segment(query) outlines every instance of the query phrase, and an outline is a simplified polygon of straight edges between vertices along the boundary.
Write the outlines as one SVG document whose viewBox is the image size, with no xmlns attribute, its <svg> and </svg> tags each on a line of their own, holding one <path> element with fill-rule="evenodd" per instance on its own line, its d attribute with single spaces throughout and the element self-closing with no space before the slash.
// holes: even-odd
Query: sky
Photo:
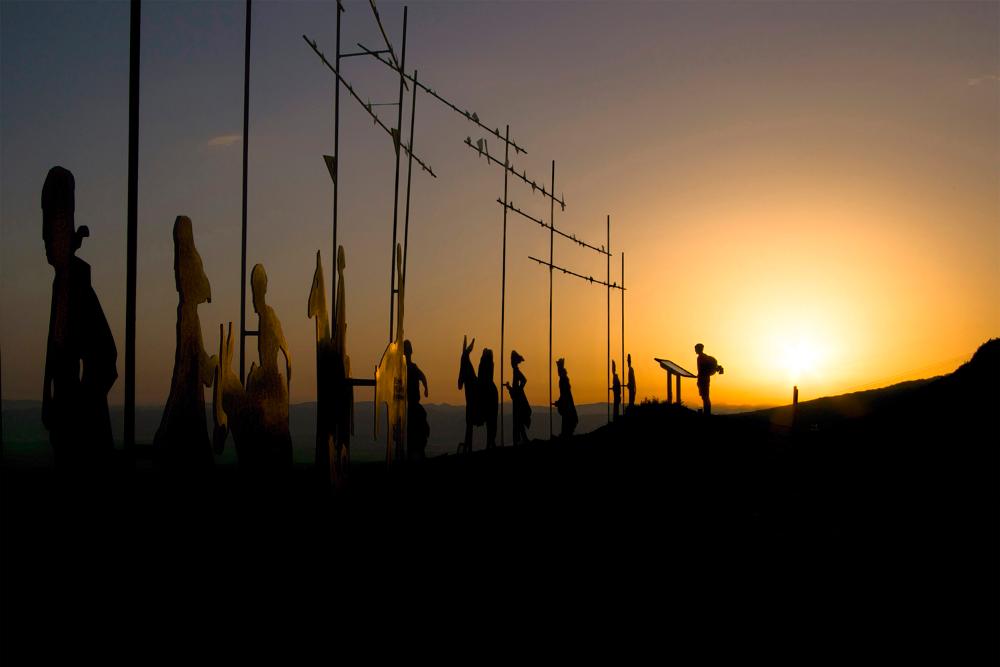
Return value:
<svg viewBox="0 0 1000 667">
<path fill-rule="evenodd" d="M 437 92 L 512 137 L 529 152 L 513 159 L 515 168 L 546 184 L 555 160 L 555 189 L 567 202 L 554 225 L 595 245 L 606 245 L 606 218 L 611 215 L 612 281 L 621 283 L 621 252 L 625 254 L 625 351 L 632 354 L 640 398 L 666 398 L 665 376 L 654 356 L 695 369 L 694 343 L 702 342 L 727 370 L 712 382 L 715 405 L 757 406 L 787 404 L 796 383 L 802 400 L 952 371 L 1000 329 L 1000 4 L 993 2 L 664 2 L 624 3 L 418 2 L 409 7 L 406 66 Z M 0 8 L 0 342 L 3 400 L 40 399 L 52 277 L 41 239 L 40 190 L 49 167 L 62 164 L 76 177 L 76 223 L 91 228 L 81 250 L 118 345 L 120 377 L 109 398 L 119 404 L 123 395 L 129 31 L 127 2 L 5 2 Z M 176 308 L 171 231 L 176 215 L 189 215 L 214 298 L 199 309 L 207 351 L 217 352 L 219 324 L 239 321 L 244 3 L 146 2 L 142 11 L 138 231 L 137 403 L 159 406 L 169 394 Z M 262 262 L 269 276 L 268 301 L 280 317 L 292 358 L 291 402 L 315 400 L 314 326 L 305 313 L 318 249 L 329 281 L 332 240 L 332 186 L 321 155 L 333 153 L 333 78 L 301 38 L 306 33 L 329 56 L 335 52 L 335 7 L 332 3 L 255 2 L 252 13 L 247 268 Z M 503 173 L 462 144 L 485 136 L 480 129 L 427 95 L 417 96 L 414 150 L 439 176 L 413 173 L 404 331 L 429 382 L 429 402 L 463 403 L 456 379 L 463 334 L 499 355 Z M 388 341 L 394 159 L 391 141 L 344 92 L 341 97 L 339 242 L 346 248 L 348 347 L 355 376 L 370 375 Z M 622 297 L 558 272 L 554 277 L 553 356 L 565 358 L 577 403 L 604 401 L 606 392 L 607 312 L 611 312 L 610 349 L 620 365 Z M 506 347 L 522 354 L 530 402 L 547 403 L 549 272 L 527 256 L 548 257 L 549 233 L 513 215 L 507 221 Z M 377 61 L 344 60 L 344 75 L 366 100 L 395 102 L 399 78 Z M 381 38 L 367 3 L 345 2 L 342 43 L 381 47 Z M 556 238 L 555 263 L 601 279 L 608 270 L 603 256 Z M 513 204 L 547 220 L 549 204 L 521 183 L 510 181 Z M 380 12 L 394 46 L 401 44 L 402 4 L 380 2 Z M 388 125 L 395 125 L 394 107 L 374 107 Z M 697 401 L 694 384 L 684 385 L 685 402 Z M 248 367 L 257 346 L 248 338 Z"/>
</svg>

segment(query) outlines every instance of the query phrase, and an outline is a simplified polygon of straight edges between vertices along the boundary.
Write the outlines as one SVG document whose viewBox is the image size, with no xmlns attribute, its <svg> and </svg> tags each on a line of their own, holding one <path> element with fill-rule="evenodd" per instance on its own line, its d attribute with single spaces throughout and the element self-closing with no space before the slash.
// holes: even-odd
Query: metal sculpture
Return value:
<svg viewBox="0 0 1000 667">
<path fill-rule="evenodd" d="M 177 310 L 175 360 L 169 395 L 160 424 L 153 441 L 154 447 L 163 463 L 175 468 L 190 468 L 211 466 L 213 462 L 212 451 L 207 429 L 203 386 L 211 387 L 219 358 L 215 355 L 208 356 L 204 348 L 198 306 L 202 303 L 211 302 L 211 288 L 203 267 L 203 263 L 194 243 L 192 222 L 187 216 L 177 216 L 173 227 L 175 281 L 179 299 Z"/>
<path fill-rule="evenodd" d="M 266 304 L 267 277 L 262 265 L 258 264 L 253 267 L 251 275 L 253 306 L 259 317 L 258 336 L 258 353 L 260 364 L 252 363 L 245 389 L 231 367 L 233 353 L 232 322 L 224 339 L 220 325 L 220 364 L 216 376 L 214 396 L 215 442 L 216 452 L 221 453 L 229 430 L 233 432 L 238 459 L 241 465 L 251 469 L 270 469 L 288 467 L 292 464 L 292 449 L 288 426 L 288 391 L 291 375 L 291 364 L 287 343 L 284 338 L 278 318 L 271 307 Z M 279 350 L 284 354 L 286 362 L 286 374 L 283 378 L 277 366 L 277 354 Z"/>
<path fill-rule="evenodd" d="M 308 301 L 307 316 L 315 319 L 317 387 L 317 414 L 315 463 L 318 471 L 338 487 L 342 487 L 347 480 L 350 457 L 349 449 L 353 418 L 353 389 L 349 377 L 350 361 L 346 353 L 346 341 L 345 292 L 343 272 L 346 262 L 344 250 L 341 246 L 338 250 L 338 282 L 336 335 L 332 336 L 326 305 L 325 285 L 320 252 L 316 254 L 316 268 Z"/>
<path fill-rule="evenodd" d="M 383 353 L 375 372 L 375 436 L 379 436 L 380 408 L 386 406 L 388 421 L 386 460 L 389 464 L 406 459 L 406 444 L 405 440 L 407 407 L 407 370 L 403 347 L 404 286 L 406 278 L 402 272 L 402 247 L 397 243 L 396 252 L 397 272 L 400 278 L 398 285 L 396 328 L 395 336 Z"/>
</svg>

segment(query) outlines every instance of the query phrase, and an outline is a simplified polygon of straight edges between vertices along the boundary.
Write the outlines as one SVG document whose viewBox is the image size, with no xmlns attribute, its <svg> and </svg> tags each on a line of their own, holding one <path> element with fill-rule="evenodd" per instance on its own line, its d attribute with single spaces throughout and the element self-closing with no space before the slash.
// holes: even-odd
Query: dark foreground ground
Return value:
<svg viewBox="0 0 1000 667">
<path fill-rule="evenodd" d="M 203 636 L 245 647 L 279 635 L 278 627 L 291 622 L 298 636 L 346 641 L 356 625 L 379 639 L 367 649 L 375 654 L 413 630 L 432 646 L 452 646 L 472 628 L 487 640 L 463 659 L 475 663 L 513 651 L 522 661 L 583 656 L 628 660 L 693 656 L 701 663 L 724 657 L 805 660 L 828 657 L 867 662 L 922 658 L 983 662 L 997 658 L 1000 615 L 997 384 L 996 344 L 991 359 L 945 378 L 802 405 L 794 428 L 788 410 L 709 419 L 677 406 L 643 405 L 622 422 L 572 440 L 442 457 L 390 470 L 376 464 L 354 466 L 351 489 L 337 495 L 318 485 L 307 468 L 271 480 L 249 480 L 235 468 L 218 468 L 205 479 L 179 480 L 123 463 L 102 477 L 5 468 L 2 481 L 2 580 L 4 664 L 27 648 L 36 662 L 51 653 L 120 637 L 147 637 L 158 646 L 183 644 Z"/>
</svg>

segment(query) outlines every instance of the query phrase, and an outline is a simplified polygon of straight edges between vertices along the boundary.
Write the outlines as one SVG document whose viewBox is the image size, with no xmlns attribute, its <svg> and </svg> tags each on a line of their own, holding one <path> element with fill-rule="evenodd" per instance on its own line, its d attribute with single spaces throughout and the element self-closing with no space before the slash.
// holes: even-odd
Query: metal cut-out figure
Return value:
<svg viewBox="0 0 1000 667">
<path fill-rule="evenodd" d="M 345 294 L 343 270 L 346 264 L 344 247 L 338 248 L 338 272 L 339 276 L 336 337 L 332 337 L 326 305 L 325 288 L 320 252 L 316 256 L 316 266 L 308 302 L 307 317 L 315 318 L 316 330 L 317 396 L 316 467 L 319 472 L 340 488 L 346 483 L 350 457 L 349 450 L 353 412 L 353 389 L 349 380 L 349 359 L 346 354 L 346 337 Z"/>
<path fill-rule="evenodd" d="M 622 385 L 618 375 L 615 361 L 613 359 L 611 363 L 613 380 L 611 389 L 613 396 L 613 420 L 617 421 L 619 417 L 621 405 L 622 393 Z"/>
<path fill-rule="evenodd" d="M 425 452 L 430 430 L 426 410 L 420 403 L 420 385 L 423 384 L 424 397 L 428 397 L 428 386 L 426 376 L 412 359 L 412 345 L 409 340 L 405 340 L 403 346 L 407 369 L 407 447 L 409 458 L 417 460 L 425 458 Z"/>
<path fill-rule="evenodd" d="M 154 447 L 163 463 L 172 468 L 194 468 L 212 466 L 213 456 L 206 423 L 204 387 L 212 384 L 218 362 L 217 355 L 208 356 L 204 348 L 198 306 L 202 303 L 211 302 L 211 288 L 193 238 L 192 222 L 187 216 L 177 216 L 173 229 L 175 282 L 179 297 L 177 311 L 175 360 L 169 395 L 160 424 L 153 441 Z"/>
<path fill-rule="evenodd" d="M 43 236 L 47 261 L 55 269 L 47 343 L 42 398 L 42 421 L 49 434 L 57 466 L 100 465 L 107 462 L 113 450 L 113 443 L 107 395 L 117 378 L 115 342 L 91 282 L 90 265 L 74 255 L 90 232 L 85 225 L 75 229 L 75 181 L 71 172 L 57 165 L 49 171 L 42 188 Z"/>
<path fill-rule="evenodd" d="M 631 412 L 634 405 L 636 390 L 636 382 L 631 360 L 631 355 L 629 354 L 627 358 L 628 369 L 627 376 L 627 384 L 626 384 L 628 396 L 627 412 Z"/>
<path fill-rule="evenodd" d="M 258 332 L 258 353 L 260 365 L 252 364 L 248 375 L 245 389 L 231 367 L 233 352 L 232 322 L 224 339 L 220 325 L 220 364 L 216 376 L 213 411 L 216 425 L 214 441 L 216 451 L 221 452 L 229 429 L 233 431 L 237 454 L 241 465 L 251 469 L 272 469 L 289 467 L 292 462 L 292 448 L 288 425 L 288 391 L 291 375 L 291 363 L 288 348 L 277 315 L 266 303 L 267 276 L 262 265 L 258 264 L 253 267 L 251 275 L 253 306 L 259 317 Z M 284 354 L 286 376 L 282 377 L 277 365 L 277 354 L 279 350 Z"/>
<path fill-rule="evenodd" d="M 578 417 L 564 360 L 561 358 L 556 361 L 559 380 L 559 397 L 554 404 L 562 419 L 561 438 L 567 440 L 572 437 L 578 422 Z"/>
<path fill-rule="evenodd" d="M 396 255 L 398 283 L 396 331 L 394 339 L 386 348 L 375 371 L 375 436 L 379 435 L 379 411 L 384 404 L 387 410 L 388 424 L 386 459 L 387 463 L 406 460 L 407 374 L 407 367 L 403 347 L 404 281 L 402 270 L 402 247 L 397 243 Z"/>
<path fill-rule="evenodd" d="M 494 370 L 493 353 L 491 349 L 485 347 L 482 352 L 478 370 L 477 382 L 478 386 L 477 392 L 480 405 L 479 413 L 483 423 L 486 427 L 487 433 L 486 449 L 496 448 L 497 419 L 499 402 L 499 394 L 494 379 Z"/>
<path fill-rule="evenodd" d="M 520 369 L 520 365 L 525 359 L 514 349 L 509 357 L 512 369 L 512 381 L 504 384 L 507 389 L 511 398 L 512 406 L 513 436 L 513 444 L 516 445 L 528 442 L 527 430 L 530 426 L 531 418 L 531 409 L 524 390 L 526 383 L 526 377 Z"/>
<path fill-rule="evenodd" d="M 464 335 L 460 360 L 460 367 L 457 386 L 460 391 L 464 389 L 466 400 L 466 423 L 464 440 L 458 445 L 458 453 L 470 453 L 472 448 L 472 441 L 473 427 L 483 423 L 480 414 L 480 403 L 478 399 L 478 382 L 475 369 L 469 357 L 475 343 L 475 337 L 470 344 Z"/>
</svg>

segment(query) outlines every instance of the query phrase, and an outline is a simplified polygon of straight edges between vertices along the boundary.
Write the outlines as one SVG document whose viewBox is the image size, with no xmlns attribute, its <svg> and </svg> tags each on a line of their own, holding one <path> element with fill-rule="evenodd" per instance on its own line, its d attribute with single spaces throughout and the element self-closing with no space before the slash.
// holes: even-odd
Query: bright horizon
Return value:
<svg viewBox="0 0 1000 667">
<path fill-rule="evenodd" d="M 611 214 L 612 281 L 620 281 L 620 252 L 625 251 L 625 352 L 632 354 L 641 398 L 666 398 L 665 374 L 652 359 L 661 356 L 694 371 L 694 343 L 702 342 L 727 370 L 712 383 L 714 405 L 787 405 L 796 383 L 804 400 L 951 372 L 1000 328 L 1000 4 L 960 3 L 703 3 L 623 4 L 411 3 L 406 65 L 441 94 L 504 130 L 530 152 L 513 163 L 547 186 L 551 159 L 567 210 L 556 209 L 555 226 L 597 245 L 605 244 L 605 216 Z M 92 231 L 78 255 L 93 266 L 93 282 L 116 339 L 119 378 L 108 399 L 120 405 L 123 393 L 128 3 L 4 3 L 0 7 L 2 82 L 0 98 L 0 337 L 4 400 L 40 400 L 52 275 L 42 245 L 39 197 L 47 170 L 60 163 L 76 177 L 76 222 Z M 218 324 L 238 320 L 244 3 L 143 3 L 140 119 L 137 405 L 164 404 L 173 364 L 175 308 L 171 229 L 176 215 L 190 215 L 214 299 L 199 308 L 206 351 L 218 352 Z M 292 355 L 291 403 L 315 401 L 313 322 L 305 314 L 317 248 L 321 251 L 330 299 L 332 190 L 321 155 L 332 153 L 333 78 L 301 40 L 304 32 L 329 55 L 334 51 L 334 5 L 254 3 L 249 155 L 248 269 L 261 261 L 269 274 L 268 302 L 278 312 Z M 461 144 L 484 133 L 425 94 L 418 97 L 414 152 L 434 167 L 438 179 L 414 172 L 406 300 L 406 333 L 430 385 L 429 403 L 464 403 L 456 384 L 462 336 L 476 337 L 475 364 L 484 345 L 499 355 L 500 254 L 502 173 Z M 346 92 L 341 95 L 341 178 L 339 242 L 347 249 L 348 350 L 355 376 L 370 375 L 387 341 L 393 150 Z M 526 256 L 547 257 L 548 235 L 535 224 L 508 218 L 506 348 L 523 354 L 529 402 L 546 405 L 548 274 Z M 605 401 L 605 289 L 555 273 L 553 360 L 565 356 L 577 404 Z M 345 60 L 346 78 L 374 103 L 395 99 L 395 82 L 381 64 Z M 366 3 L 345 3 L 344 44 L 381 42 Z M 556 238 L 555 263 L 604 279 L 604 258 Z M 510 200 L 547 221 L 548 204 L 512 180 Z M 400 44 L 401 4 L 378 3 L 393 44 Z M 611 294 L 611 352 L 620 364 L 620 301 Z M 694 381 L 684 381 L 684 402 L 698 404 Z M 257 356 L 249 339 L 246 366 Z M 392 107 L 378 112 L 392 126 Z M 248 296 L 248 329 L 256 326 Z"/>
</svg>

